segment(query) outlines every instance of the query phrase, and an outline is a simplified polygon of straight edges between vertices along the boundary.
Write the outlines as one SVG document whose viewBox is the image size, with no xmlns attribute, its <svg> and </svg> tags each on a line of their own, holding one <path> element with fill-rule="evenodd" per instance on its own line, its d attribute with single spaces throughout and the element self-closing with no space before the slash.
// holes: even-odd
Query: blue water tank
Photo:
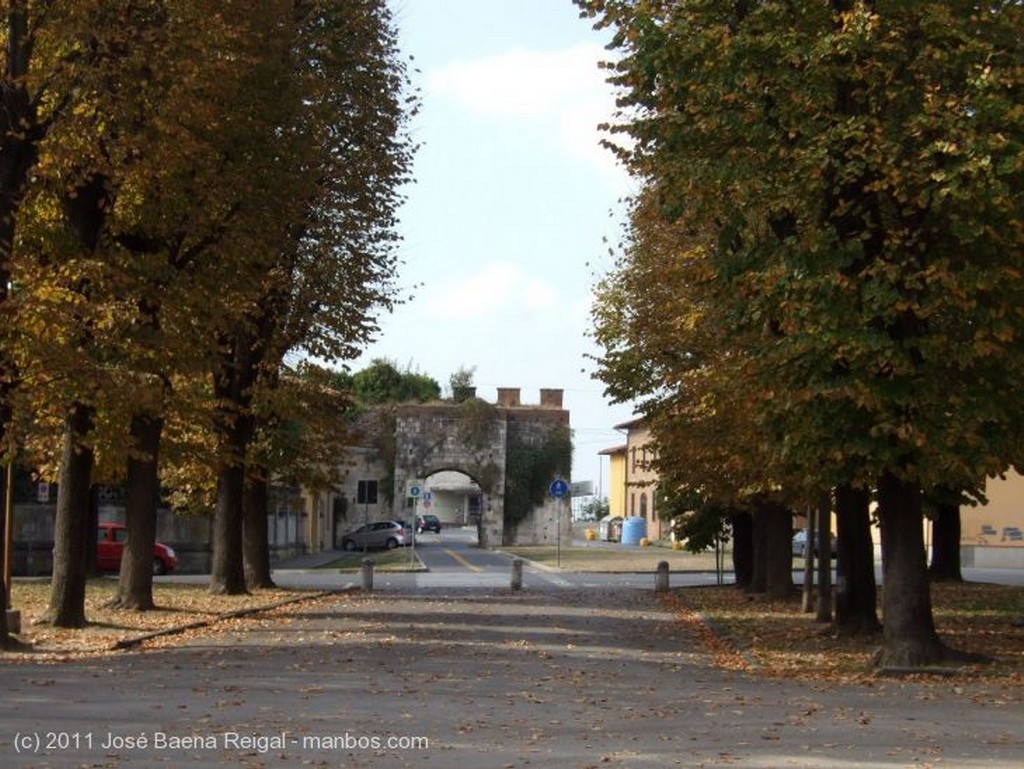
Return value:
<svg viewBox="0 0 1024 769">
<path fill-rule="evenodd" d="M 628 517 L 623 520 L 621 539 L 622 546 L 639 546 L 641 539 L 646 538 L 646 519 L 641 517 Z"/>
</svg>

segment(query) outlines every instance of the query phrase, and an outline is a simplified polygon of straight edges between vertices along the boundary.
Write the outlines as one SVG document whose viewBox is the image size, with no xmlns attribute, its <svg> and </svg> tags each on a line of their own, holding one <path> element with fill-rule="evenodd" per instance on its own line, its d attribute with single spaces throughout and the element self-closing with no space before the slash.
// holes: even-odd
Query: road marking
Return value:
<svg viewBox="0 0 1024 769">
<path fill-rule="evenodd" d="M 444 552 L 457 562 L 473 572 L 479 572 L 483 571 L 483 568 L 474 565 L 457 553 L 449 549 L 444 549 Z"/>
</svg>

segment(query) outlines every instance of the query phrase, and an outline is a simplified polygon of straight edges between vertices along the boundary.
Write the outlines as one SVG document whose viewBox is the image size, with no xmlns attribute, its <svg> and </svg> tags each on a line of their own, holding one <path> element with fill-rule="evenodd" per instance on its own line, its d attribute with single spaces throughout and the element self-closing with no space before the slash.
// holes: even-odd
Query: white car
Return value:
<svg viewBox="0 0 1024 769">
<path fill-rule="evenodd" d="M 801 530 L 794 535 L 792 541 L 792 555 L 798 557 L 802 557 L 805 555 L 807 543 L 807 530 Z M 830 558 L 836 558 L 836 539 L 834 535 L 830 534 Z M 814 555 L 817 556 L 817 550 L 815 547 Z"/>
<path fill-rule="evenodd" d="M 342 548 L 347 551 L 354 551 L 362 549 L 372 549 L 383 548 L 392 549 L 405 545 L 406 531 L 401 523 L 394 521 L 380 521 L 366 524 L 344 535 L 342 542 Z"/>
</svg>

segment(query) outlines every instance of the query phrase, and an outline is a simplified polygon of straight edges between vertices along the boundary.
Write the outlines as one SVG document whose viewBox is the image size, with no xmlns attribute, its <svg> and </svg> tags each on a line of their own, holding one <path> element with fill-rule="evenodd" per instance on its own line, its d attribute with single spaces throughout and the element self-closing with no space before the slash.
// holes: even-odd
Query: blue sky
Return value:
<svg viewBox="0 0 1024 769">
<path fill-rule="evenodd" d="M 607 241 L 619 242 L 622 201 L 630 183 L 609 152 L 600 147 L 596 124 L 610 115 L 614 97 L 596 64 L 604 55 L 605 34 L 594 32 L 569 0 L 391 0 L 404 54 L 413 56 L 414 82 L 421 90 L 422 110 L 411 126 L 413 138 L 421 144 L 401 218 L 403 264 L 397 281 L 413 298 L 381 320 L 381 336 L 352 367 L 356 371 L 380 357 L 437 379 L 444 388 L 455 370 L 474 367 L 478 396 L 493 401 L 498 387 L 521 387 L 523 403 L 539 403 L 539 388 L 563 388 L 575 437 L 574 480 L 591 480 L 607 489 L 607 469 L 596 453 L 624 440 L 611 426 L 631 418 L 630 407 L 608 405 L 584 355 L 595 350 L 586 334 L 593 283 L 611 265 Z"/>
</svg>

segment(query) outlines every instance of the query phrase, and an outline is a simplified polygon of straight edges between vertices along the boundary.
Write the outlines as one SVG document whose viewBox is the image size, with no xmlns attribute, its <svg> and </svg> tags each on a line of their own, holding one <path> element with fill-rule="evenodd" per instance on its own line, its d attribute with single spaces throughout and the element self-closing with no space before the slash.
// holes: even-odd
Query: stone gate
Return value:
<svg viewBox="0 0 1024 769">
<path fill-rule="evenodd" d="M 569 412 L 563 409 L 563 391 L 559 389 L 541 389 L 539 405 L 522 405 L 520 388 L 498 388 L 497 403 L 493 404 L 471 397 L 458 403 L 407 404 L 398 407 L 395 431 L 394 501 L 396 506 L 405 505 L 407 483 L 414 479 L 423 479 L 442 471 L 458 471 L 472 478 L 482 490 L 483 500 L 479 529 L 481 546 L 490 547 L 505 544 L 552 544 L 559 538 L 572 536 L 568 500 L 557 500 L 545 495 L 543 504 L 533 506 L 525 517 L 513 524 L 505 520 L 506 494 L 510 477 L 509 459 L 517 450 L 540 445 L 556 434 L 569 435 Z"/>
</svg>

